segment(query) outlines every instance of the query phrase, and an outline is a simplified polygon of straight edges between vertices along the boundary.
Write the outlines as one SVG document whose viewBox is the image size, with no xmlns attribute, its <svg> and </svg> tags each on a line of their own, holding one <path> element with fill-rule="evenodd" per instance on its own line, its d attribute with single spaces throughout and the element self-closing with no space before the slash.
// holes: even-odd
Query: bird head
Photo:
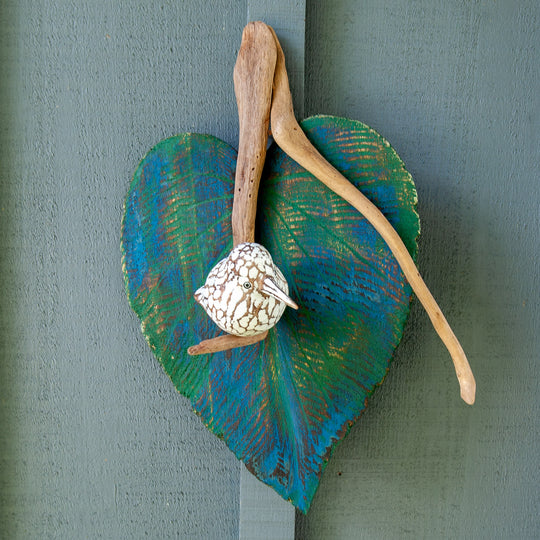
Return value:
<svg viewBox="0 0 540 540">
<path fill-rule="evenodd" d="M 256 243 L 244 243 L 235 247 L 226 258 L 217 263 L 208 275 L 205 284 L 195 292 L 195 299 L 202 306 L 213 321 L 222 329 L 230 334 L 243 336 L 254 335 L 264 332 L 276 324 L 287 306 L 298 309 L 297 305 L 288 295 L 288 285 L 283 275 L 274 263 L 270 254 L 264 247 Z"/>
</svg>

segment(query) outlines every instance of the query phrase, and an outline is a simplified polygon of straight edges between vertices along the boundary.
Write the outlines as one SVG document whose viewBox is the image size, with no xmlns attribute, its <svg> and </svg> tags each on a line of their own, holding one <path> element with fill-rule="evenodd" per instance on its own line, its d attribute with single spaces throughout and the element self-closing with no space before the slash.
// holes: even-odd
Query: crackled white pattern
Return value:
<svg viewBox="0 0 540 540">
<path fill-rule="evenodd" d="M 210 272 L 204 285 L 196 291 L 195 297 L 210 317 L 222 330 L 233 335 L 246 336 L 259 334 L 273 327 L 281 317 L 286 307 L 285 303 L 261 291 L 262 284 L 265 278 L 270 278 L 281 291 L 288 295 L 288 285 L 282 273 L 274 264 L 270 253 L 258 243 L 244 243 L 235 247 L 226 258 L 217 263 Z"/>
</svg>

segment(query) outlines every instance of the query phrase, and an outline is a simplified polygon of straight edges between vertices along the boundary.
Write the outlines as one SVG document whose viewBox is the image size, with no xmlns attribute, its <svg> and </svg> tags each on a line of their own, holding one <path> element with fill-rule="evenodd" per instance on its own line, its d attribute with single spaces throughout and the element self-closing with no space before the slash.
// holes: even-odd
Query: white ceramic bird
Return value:
<svg viewBox="0 0 540 540">
<path fill-rule="evenodd" d="M 202 306 L 213 321 L 227 333 L 239 336 L 251 336 L 259 334 L 273 327 L 281 317 L 287 305 L 298 310 L 297 304 L 288 295 L 288 285 L 282 273 L 274 263 L 270 254 L 262 245 L 255 243 L 243 243 L 235 247 L 226 258 L 221 260 L 210 272 L 204 285 L 195 292 L 195 299 Z"/>
</svg>

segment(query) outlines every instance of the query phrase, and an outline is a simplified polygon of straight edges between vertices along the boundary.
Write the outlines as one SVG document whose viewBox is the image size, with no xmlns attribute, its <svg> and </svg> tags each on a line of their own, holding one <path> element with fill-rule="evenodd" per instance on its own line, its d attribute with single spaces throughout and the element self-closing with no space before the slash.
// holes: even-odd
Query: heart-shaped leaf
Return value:
<svg viewBox="0 0 540 540">
<path fill-rule="evenodd" d="M 220 333 L 192 296 L 214 264 L 232 248 L 231 218 L 236 152 L 212 136 L 185 134 L 160 142 L 140 163 L 128 193 L 122 230 L 123 261 L 128 299 L 140 319 L 145 338 L 178 390 L 188 398 L 209 429 L 221 438 L 258 478 L 266 483 L 304 512 L 308 509 L 329 456 L 365 407 L 367 398 L 384 377 L 407 318 L 411 290 L 389 249 L 368 222 L 356 211 L 275 147 L 269 151 L 259 197 L 257 241 L 266 246 L 289 282 L 291 295 L 301 308 L 296 312 L 289 310 L 264 341 L 251 346 L 210 355 L 190 357 L 186 348 Z M 332 117 L 312 117 L 301 125 L 320 152 L 382 210 L 401 236 L 412 255 L 416 256 L 416 240 L 419 230 L 415 188 L 399 157 L 382 137 L 360 122 Z"/>
</svg>

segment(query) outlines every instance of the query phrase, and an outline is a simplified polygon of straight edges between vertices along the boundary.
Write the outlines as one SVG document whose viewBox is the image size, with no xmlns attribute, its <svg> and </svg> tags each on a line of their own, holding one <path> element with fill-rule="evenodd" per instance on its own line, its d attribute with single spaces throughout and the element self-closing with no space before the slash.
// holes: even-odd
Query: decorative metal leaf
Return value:
<svg viewBox="0 0 540 540">
<path fill-rule="evenodd" d="M 290 293 L 301 308 L 296 312 L 289 309 L 265 341 L 244 348 L 205 356 L 187 356 L 187 347 L 220 333 L 193 298 L 193 292 L 203 283 L 210 268 L 233 247 L 230 225 L 236 151 L 212 136 L 186 134 L 160 142 L 140 163 L 128 193 L 122 231 L 122 252 L 128 298 L 141 323 L 146 339 L 178 390 L 187 397 L 208 428 L 221 438 L 255 475 L 303 511 L 307 511 L 330 454 L 366 406 L 367 398 L 384 377 L 407 318 L 411 290 L 385 243 L 360 214 L 275 147 L 269 151 L 259 197 L 257 241 L 266 246 L 289 282 Z M 415 187 L 398 156 L 385 140 L 367 126 L 355 121 L 324 116 L 307 119 L 301 125 L 320 152 L 380 208 L 398 231 L 412 255 L 416 256 L 416 239 L 419 232 Z"/>
</svg>

